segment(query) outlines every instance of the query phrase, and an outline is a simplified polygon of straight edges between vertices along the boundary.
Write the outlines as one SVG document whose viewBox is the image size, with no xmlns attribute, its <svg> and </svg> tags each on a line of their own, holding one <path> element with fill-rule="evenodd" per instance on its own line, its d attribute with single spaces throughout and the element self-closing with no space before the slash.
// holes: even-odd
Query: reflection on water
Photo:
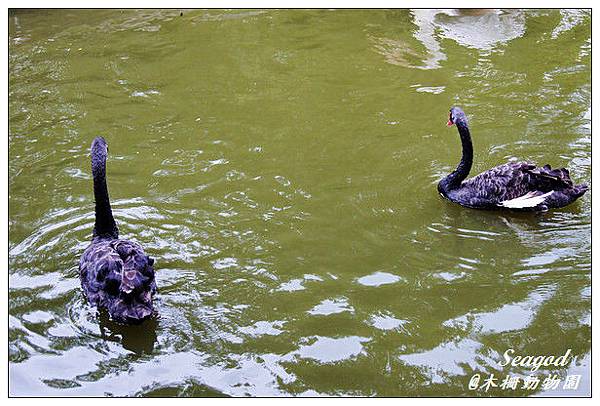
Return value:
<svg viewBox="0 0 600 406">
<path fill-rule="evenodd" d="M 369 338 L 361 337 L 351 336 L 349 337 L 334 338 L 324 337 L 317 337 L 311 344 L 305 345 L 301 345 L 296 353 L 299 357 L 304 358 L 312 359 L 322 363 L 328 363 L 337 362 L 350 359 L 357 356 L 363 352 L 363 342 L 371 341 Z M 313 341 L 312 336 L 310 341 Z"/>
<path fill-rule="evenodd" d="M 402 278 L 396 275 L 390 273 L 384 272 L 376 272 L 376 273 L 359 278 L 357 280 L 358 283 L 365 286 L 373 286 L 377 287 L 377 286 L 399 282 Z"/>
<path fill-rule="evenodd" d="M 354 312 L 354 309 L 349 304 L 347 298 L 332 299 L 334 300 L 326 299 L 312 309 L 308 311 L 309 314 L 316 315 L 328 315 L 347 311 Z"/>
<path fill-rule="evenodd" d="M 158 321 L 156 317 L 150 319 L 140 325 L 127 326 L 111 321 L 105 311 L 101 311 L 99 315 L 100 334 L 103 340 L 116 342 L 121 344 L 124 348 L 137 354 L 152 354 L 157 338 L 156 330 L 158 327 Z"/>
<path fill-rule="evenodd" d="M 493 9 L 414 9 L 410 11 L 412 22 L 416 27 L 412 34 L 413 38 L 419 42 L 418 46 L 411 45 L 412 40 L 407 42 L 401 39 L 387 38 L 373 38 L 375 45 L 375 49 L 383 55 L 388 63 L 394 64 L 406 67 L 422 69 L 437 69 L 441 67 L 441 63 L 448 59 L 441 41 L 451 40 L 462 46 L 488 52 L 482 52 L 482 55 L 488 55 L 491 50 L 523 36 L 526 30 L 526 13 L 521 10 L 511 9 L 507 10 Z M 560 10 L 560 22 L 555 26 L 550 35 L 554 40 L 561 34 L 576 27 L 589 15 L 588 11 L 573 9 Z M 535 11 L 528 11 L 527 15 L 533 15 Z M 425 47 L 425 52 L 419 51 L 421 47 Z"/>
<path fill-rule="evenodd" d="M 562 377 L 574 373 L 589 374 L 591 339 L 591 193 L 565 209 L 539 214 L 472 211 L 440 199 L 435 184 L 457 164 L 461 147 L 455 132 L 444 127 L 449 105 L 460 104 L 471 117 L 475 151 L 474 174 L 513 158 L 568 167 L 575 182 L 591 182 L 591 53 L 590 12 L 577 10 L 264 10 L 134 11 L 11 11 L 9 18 L 9 346 L 10 392 L 16 395 L 143 395 L 147 396 L 288 395 L 485 395 L 468 391 L 469 377 L 475 373 L 528 375 L 528 369 L 503 370 L 498 364 L 507 347 L 524 354 L 563 354 L 568 347 L 578 358 L 557 373 Z M 77 261 L 89 242 L 94 220 L 88 149 L 92 137 L 104 134 L 109 144 L 108 179 L 115 216 L 123 237 L 139 242 L 156 261 L 159 316 L 139 326 L 119 326 L 84 301 L 78 277 Z M 540 389 L 534 393 L 522 390 L 497 395 L 553 395 Z M 585 376 L 576 394 L 589 394 L 589 379 Z"/>
<path fill-rule="evenodd" d="M 406 320 L 401 320 L 394 317 L 390 315 L 373 315 L 370 323 L 372 326 L 381 330 L 386 330 L 403 329 L 404 324 L 409 322 Z M 407 330 L 403 330 L 405 333 L 409 334 Z"/>
<path fill-rule="evenodd" d="M 375 48 L 386 57 L 386 62 L 402 66 L 423 69 L 437 69 L 441 67 L 440 63 L 448 59 L 442 47 L 441 41 L 449 39 L 464 47 L 477 49 L 483 51 L 489 51 L 499 44 L 504 44 L 511 40 L 521 37 L 525 31 L 525 14 L 519 10 L 467 9 L 415 9 L 410 11 L 417 29 L 413 32 L 413 36 L 425 49 L 424 57 L 420 58 L 421 53 L 402 40 L 385 38 L 378 39 Z M 421 59 L 416 65 L 410 61 L 414 58 Z"/>
</svg>

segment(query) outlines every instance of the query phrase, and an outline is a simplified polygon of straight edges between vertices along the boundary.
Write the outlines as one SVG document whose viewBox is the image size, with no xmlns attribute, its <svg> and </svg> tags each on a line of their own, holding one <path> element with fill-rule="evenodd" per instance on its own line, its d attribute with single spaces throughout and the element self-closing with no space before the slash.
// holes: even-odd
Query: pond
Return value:
<svg viewBox="0 0 600 406">
<path fill-rule="evenodd" d="M 514 159 L 568 168 L 575 183 L 591 182 L 591 11 L 574 10 L 441 11 L 421 10 L 15 10 L 9 12 L 9 323 L 9 390 L 12 395 L 77 396 L 336 396 L 469 396 L 586 395 L 590 392 L 591 344 L 591 192 L 567 207 L 535 215 L 470 210 L 441 199 L 435 186 L 460 160 L 460 143 L 455 127 L 445 127 L 450 106 L 460 105 L 469 116 L 475 153 L 472 175 Z M 94 211 L 89 149 L 93 137 L 103 135 L 109 144 L 108 183 L 120 236 L 138 242 L 156 259 L 158 316 L 138 326 L 122 326 L 85 302 L 78 277 L 78 260 L 91 239 Z M 560 356 L 570 349 L 572 357 L 565 366 L 540 368 L 534 375 L 581 376 L 578 388 L 473 389 L 468 386 L 477 373 L 481 378 L 532 375 L 530 366 L 500 366 L 508 349 L 516 354 Z"/>
</svg>

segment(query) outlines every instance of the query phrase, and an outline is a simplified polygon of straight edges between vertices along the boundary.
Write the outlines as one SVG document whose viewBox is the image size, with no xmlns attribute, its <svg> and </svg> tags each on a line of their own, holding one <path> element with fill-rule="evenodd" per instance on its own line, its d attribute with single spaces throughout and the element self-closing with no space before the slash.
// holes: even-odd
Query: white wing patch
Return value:
<svg viewBox="0 0 600 406">
<path fill-rule="evenodd" d="M 534 207 L 544 202 L 548 196 L 550 196 L 554 191 L 539 195 L 536 191 L 532 192 L 529 192 L 522 196 L 513 199 L 500 202 L 499 205 L 504 207 L 513 209 L 518 208 L 529 208 Z"/>
</svg>

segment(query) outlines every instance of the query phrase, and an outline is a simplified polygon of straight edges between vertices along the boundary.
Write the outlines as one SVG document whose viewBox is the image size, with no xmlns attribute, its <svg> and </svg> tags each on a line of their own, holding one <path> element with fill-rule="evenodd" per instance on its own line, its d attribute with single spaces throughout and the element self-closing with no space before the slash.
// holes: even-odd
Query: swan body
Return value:
<svg viewBox="0 0 600 406">
<path fill-rule="evenodd" d="M 448 125 L 456 125 L 461 139 L 463 154 L 457 169 L 440 181 L 438 185 L 438 190 L 442 196 L 451 201 L 466 207 L 480 209 L 506 209 L 522 211 L 543 211 L 568 205 L 584 194 L 588 189 L 586 184 L 575 185 L 570 178 L 568 170 L 564 168 L 552 169 L 549 164 L 539 168 L 534 164 L 526 162 L 513 162 L 495 167 L 465 181 L 472 166 L 473 152 L 470 133 L 466 116 L 460 108 L 454 106 L 450 111 Z"/>
<path fill-rule="evenodd" d="M 154 312 L 152 300 L 156 290 L 153 265 L 155 260 L 146 255 L 142 247 L 137 243 L 119 238 L 119 233 L 112 214 L 106 181 L 106 161 L 108 150 L 106 142 L 102 137 L 96 137 L 92 143 L 91 151 L 95 204 L 95 225 L 91 244 L 87 247 L 80 259 L 79 270 L 82 287 L 88 301 L 100 308 L 105 308 L 113 320 L 128 324 L 136 324 L 151 316 Z"/>
</svg>

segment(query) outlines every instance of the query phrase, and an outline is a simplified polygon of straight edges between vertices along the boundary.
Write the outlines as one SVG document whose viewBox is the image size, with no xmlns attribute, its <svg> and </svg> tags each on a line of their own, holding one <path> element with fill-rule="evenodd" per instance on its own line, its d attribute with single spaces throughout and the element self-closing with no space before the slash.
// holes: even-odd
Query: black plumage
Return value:
<svg viewBox="0 0 600 406">
<path fill-rule="evenodd" d="M 129 324 L 136 324 L 151 316 L 154 312 L 152 299 L 156 291 L 156 285 L 153 265 L 155 260 L 146 255 L 142 247 L 137 243 L 119 238 L 119 232 L 112 214 L 106 181 L 106 161 L 108 150 L 106 142 L 102 137 L 96 137 L 92 143 L 91 155 L 95 203 L 95 224 L 92 241 L 81 257 L 79 267 L 80 277 L 84 294 L 90 302 L 98 307 L 107 309 L 111 318 L 116 321 Z"/>
<path fill-rule="evenodd" d="M 588 189 L 587 184 L 574 185 L 570 178 L 568 170 L 564 168 L 552 169 L 549 164 L 539 168 L 535 164 L 524 162 L 513 162 L 495 167 L 465 181 L 472 167 L 473 153 L 471 137 L 466 116 L 460 108 L 454 106 L 450 111 L 448 125 L 456 125 L 461 139 L 462 147 L 462 158 L 456 170 L 451 173 L 439 182 L 438 190 L 442 196 L 465 207 L 481 209 L 507 209 L 523 211 L 541 211 L 565 206 L 571 203 L 584 194 Z"/>
</svg>

